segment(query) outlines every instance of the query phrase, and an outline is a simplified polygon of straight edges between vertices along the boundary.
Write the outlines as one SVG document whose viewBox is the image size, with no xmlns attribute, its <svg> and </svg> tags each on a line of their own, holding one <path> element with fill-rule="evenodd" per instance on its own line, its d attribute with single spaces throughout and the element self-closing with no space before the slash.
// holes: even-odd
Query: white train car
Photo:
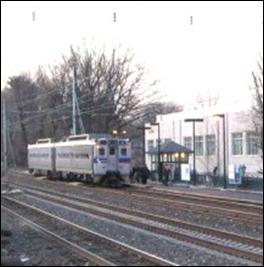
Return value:
<svg viewBox="0 0 264 267">
<path fill-rule="evenodd" d="M 131 168 L 131 146 L 129 140 L 125 139 L 111 138 L 99 138 L 96 143 L 96 147 L 94 155 L 94 173 L 95 177 L 104 175 L 109 174 L 113 174 L 120 175 L 123 181 L 128 182 L 130 172 Z"/>
<path fill-rule="evenodd" d="M 29 171 L 35 175 L 43 175 L 52 176 L 55 171 L 55 160 L 54 162 L 55 154 L 55 149 L 51 139 L 39 139 L 36 144 L 34 144 L 28 145 L 28 165 Z"/>
<path fill-rule="evenodd" d="M 129 175 L 131 170 L 131 143 L 126 139 L 119 139 L 118 150 L 119 155 L 118 158 L 118 170 L 120 171 L 121 175 L 125 177 L 127 181 L 125 182 L 128 182 Z"/>
<path fill-rule="evenodd" d="M 123 182 L 128 182 L 131 168 L 131 145 L 128 139 L 123 139 L 107 137 L 96 139 L 90 139 L 89 134 L 85 134 L 81 135 L 71 136 L 65 141 L 63 142 L 52 143 L 50 139 L 40 140 L 34 145 L 28 145 L 28 160 L 29 170 L 37 174 L 42 174 L 63 179 L 75 179 L 111 185 L 119 184 Z"/>
<path fill-rule="evenodd" d="M 56 164 L 56 175 L 62 178 L 76 178 L 77 177 L 83 180 L 88 180 L 92 178 L 94 173 L 93 172 L 93 157 L 94 153 L 95 141 L 89 139 L 89 135 L 80 135 L 78 136 L 72 136 L 68 138 L 65 142 L 59 142 L 54 144 L 56 152 L 55 160 Z"/>
</svg>

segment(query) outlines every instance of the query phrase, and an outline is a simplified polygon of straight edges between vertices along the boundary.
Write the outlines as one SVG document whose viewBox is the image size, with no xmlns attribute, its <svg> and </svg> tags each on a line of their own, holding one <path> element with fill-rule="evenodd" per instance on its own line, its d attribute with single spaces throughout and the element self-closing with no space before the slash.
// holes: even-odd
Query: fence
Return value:
<svg viewBox="0 0 264 267">
<path fill-rule="evenodd" d="M 243 176 L 241 180 L 241 184 L 229 184 L 228 181 L 228 177 L 227 180 L 227 184 L 228 188 L 234 188 L 251 190 L 258 191 L 263 191 L 263 177 L 247 176 Z M 202 185 L 210 187 L 216 187 L 223 188 L 224 186 L 224 177 L 222 176 L 215 176 L 211 174 L 197 174 L 196 177 L 196 184 L 201 186 Z M 156 171 L 151 171 L 151 173 L 150 180 L 154 181 L 158 181 L 158 176 Z M 173 180 L 173 183 L 178 184 L 192 184 L 192 178 L 191 176 L 191 181 L 189 182 L 181 180 Z"/>
<path fill-rule="evenodd" d="M 259 191 L 263 191 L 263 178 L 259 177 L 243 176 L 241 180 L 241 184 L 229 184 L 228 181 L 228 177 L 227 180 L 227 186 L 230 188 L 237 188 L 251 190 Z M 224 178 L 223 176 L 203 175 L 197 175 L 197 185 L 203 185 L 217 187 L 223 187 L 224 185 Z"/>
</svg>

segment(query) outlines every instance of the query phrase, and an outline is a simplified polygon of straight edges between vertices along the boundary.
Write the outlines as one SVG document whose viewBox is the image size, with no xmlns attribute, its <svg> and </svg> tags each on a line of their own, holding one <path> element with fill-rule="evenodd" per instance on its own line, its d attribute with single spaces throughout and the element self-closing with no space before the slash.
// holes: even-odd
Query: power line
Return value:
<svg viewBox="0 0 264 267">
<path fill-rule="evenodd" d="M 36 112 L 40 114 L 33 115 L 22 120 L 22 122 L 25 122 L 29 120 L 33 119 L 49 114 L 55 113 L 64 109 L 65 108 L 71 107 L 72 103 L 71 101 L 65 103 L 55 106 L 57 107 L 49 108 L 44 110 L 36 111 L 35 112 Z M 93 101 L 96 101 L 100 99 L 101 98 L 105 98 L 105 97 L 110 95 L 114 95 L 116 93 L 111 91 L 112 92 L 105 93 L 102 95 L 97 95 L 93 97 Z M 82 101 L 82 98 L 89 96 L 91 96 L 90 92 L 86 93 L 88 94 L 83 94 L 80 98 L 79 96 L 80 104 L 84 104 L 90 101 L 89 99 L 85 101 Z M 130 89 L 128 89 L 124 91 L 121 96 L 124 97 L 125 97 L 126 94 L 130 92 Z M 23 109 L 22 113 L 30 113 L 34 112 L 34 111 L 24 111 Z M 21 113 L 21 111 L 10 111 L 13 113 L 18 112 L 16 113 Z M 146 94 L 149 89 L 151 88 L 149 88 L 145 91 Z"/>
<path fill-rule="evenodd" d="M 91 116 L 92 117 L 96 115 L 98 115 L 99 114 L 94 112 L 100 112 L 98 111 L 104 110 L 109 107 L 113 107 L 112 103 L 108 104 L 110 105 L 103 105 L 96 107 L 94 107 L 90 109 L 83 111 L 80 112 L 80 116 L 82 114 L 90 114 Z M 69 116 L 62 116 L 59 118 L 52 119 L 48 121 L 44 121 L 46 122 L 41 125 L 48 125 L 57 121 L 64 120 L 72 117 L 70 116 L 72 115 L 67 115 Z M 16 129 L 20 129 L 20 125 L 17 125 L 22 122 L 18 121 L 14 123 L 17 124 L 12 127 L 12 131 L 14 131 Z M 133 114 L 133 116 L 137 116 L 137 115 L 141 114 L 141 110 L 145 108 L 144 107 L 143 105 L 142 107 L 138 108 L 136 112 L 136 113 Z M 106 115 L 106 114 L 110 115 L 113 115 L 113 112 L 109 112 L 108 114 L 107 112 L 103 114 Z M 156 101 L 162 99 L 159 97 L 153 100 L 151 101 Z M 31 131 L 32 133 L 32 128 Z M 37 130 L 39 130 L 38 128 Z"/>
</svg>

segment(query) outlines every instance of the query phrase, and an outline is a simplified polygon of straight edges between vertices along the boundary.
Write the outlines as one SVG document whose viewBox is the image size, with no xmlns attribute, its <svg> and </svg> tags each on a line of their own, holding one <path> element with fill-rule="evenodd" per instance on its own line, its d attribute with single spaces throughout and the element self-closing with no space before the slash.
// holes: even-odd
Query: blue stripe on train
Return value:
<svg viewBox="0 0 264 267">
<path fill-rule="evenodd" d="M 94 158 L 94 163 L 106 163 L 108 159 L 106 158 Z M 122 163 L 129 163 L 131 162 L 131 158 L 119 158 L 119 162 Z"/>
<path fill-rule="evenodd" d="M 130 163 L 131 162 L 131 158 L 119 158 L 119 162 L 122 163 Z"/>
<path fill-rule="evenodd" d="M 107 162 L 107 158 L 94 158 L 94 163 L 103 163 Z"/>
</svg>

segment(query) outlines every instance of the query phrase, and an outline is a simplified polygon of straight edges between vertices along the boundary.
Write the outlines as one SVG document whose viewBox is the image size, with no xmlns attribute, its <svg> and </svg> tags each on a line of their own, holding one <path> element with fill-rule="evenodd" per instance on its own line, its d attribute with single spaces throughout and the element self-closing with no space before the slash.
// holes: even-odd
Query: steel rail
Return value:
<svg viewBox="0 0 264 267">
<path fill-rule="evenodd" d="M 247 236 L 242 236 L 234 233 L 228 232 L 214 228 L 206 227 L 198 225 L 171 218 L 158 215 L 145 212 L 128 209 L 129 208 L 119 207 L 101 202 L 81 197 L 77 197 L 72 195 L 67 195 L 67 199 L 63 194 L 41 188 L 34 188 L 32 191 L 32 186 L 20 186 L 25 192 L 29 192 L 30 194 L 40 196 L 49 197 L 58 202 L 64 203 L 66 202 L 72 204 L 78 205 L 83 208 L 88 208 L 92 206 L 87 206 L 87 204 L 96 207 L 98 207 L 114 211 L 120 212 L 141 218 L 144 218 L 166 224 L 194 231 L 198 231 L 205 234 L 212 235 L 220 238 L 231 239 L 235 241 L 248 244 L 254 246 L 259 247 L 263 247 L 263 241 L 259 239 L 252 238 Z"/>
<path fill-rule="evenodd" d="M 11 210 L 3 205 L 1 205 L 1 208 L 14 216 L 25 223 L 26 223 L 26 225 L 38 232 L 43 236 L 60 244 L 64 247 L 75 253 L 81 257 L 93 262 L 94 263 L 100 266 L 116 266 L 116 265 L 105 259 L 69 241 L 50 231 L 39 225 L 19 214 Z"/>
<path fill-rule="evenodd" d="M 95 238 L 103 240 L 104 242 L 111 243 L 112 245 L 128 251 L 131 255 L 131 253 L 144 259 L 145 260 L 149 261 L 150 263 L 155 264 L 159 266 L 178 266 L 177 264 L 168 260 L 164 259 L 152 254 L 140 250 L 136 248 L 110 238 L 81 226 L 62 218 L 27 204 L 9 197 L 5 196 L 1 198 L 15 204 L 34 211 L 39 213 L 40 214 L 55 220 L 61 222 L 74 228 L 87 234 L 94 236 Z"/>
</svg>

